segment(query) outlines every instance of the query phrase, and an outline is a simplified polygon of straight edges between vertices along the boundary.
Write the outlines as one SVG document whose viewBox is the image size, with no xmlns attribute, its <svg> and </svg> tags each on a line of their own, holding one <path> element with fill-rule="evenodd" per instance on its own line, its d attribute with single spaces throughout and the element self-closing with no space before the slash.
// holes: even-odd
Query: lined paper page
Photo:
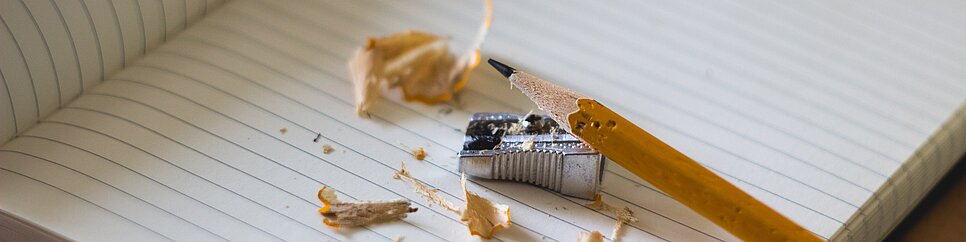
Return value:
<svg viewBox="0 0 966 242">
<path fill-rule="evenodd" d="M 536 108 L 495 72 L 485 67 L 475 71 L 450 114 L 447 107 L 401 102 L 397 93 L 379 101 L 368 119 L 356 117 L 345 62 L 365 38 L 416 28 L 451 35 L 455 48 L 462 49 L 474 34 L 481 12 L 477 2 L 419 1 L 410 3 L 327 1 L 279 5 L 268 2 L 239 1 L 228 4 L 136 62 L 0 148 L 0 191 L 36 191 L 36 198 L 0 196 L 1 208 L 77 240 L 132 238 L 150 240 L 390 240 L 400 235 L 411 241 L 472 240 L 456 215 L 429 203 L 391 176 L 403 162 L 414 176 L 454 201 L 463 201 L 456 158 L 466 121 L 473 112 L 513 111 L 523 113 Z M 710 2 L 699 4 L 671 2 L 600 4 L 575 2 L 554 6 L 527 1 L 495 4 L 494 23 L 482 53 L 592 96 L 823 238 L 851 235 L 853 229 L 875 236 L 870 221 L 890 220 L 876 225 L 890 227 L 916 199 L 893 203 L 919 186 L 920 195 L 946 169 L 938 161 L 955 160 L 966 142 L 934 136 L 940 130 L 963 130 L 953 116 L 966 94 L 966 82 L 957 64 L 966 54 L 951 33 L 921 35 L 918 16 L 907 21 L 873 22 L 878 17 L 851 14 L 864 11 L 859 6 L 780 6 L 765 2 Z M 495 240 L 573 240 L 579 231 L 611 231 L 613 215 L 584 207 L 586 201 L 511 182 L 471 180 L 469 189 L 512 208 L 513 226 L 496 234 Z M 641 221 L 629 225 L 622 234 L 624 240 L 733 241 L 734 237 L 618 166 L 607 166 L 602 197 L 608 204 L 630 208 Z M 335 230 L 322 225 L 315 194 L 323 185 L 337 189 L 341 200 L 411 199 L 420 211 L 399 222 Z M 934 142 L 945 151 L 917 155 L 918 148 Z M 426 161 L 414 161 L 409 150 L 422 146 L 428 154 Z M 104 235 L 98 228 L 120 228 L 124 233 Z M 944 21 L 962 17 L 949 14 L 928 19 Z M 322 154 L 321 144 L 333 145 L 335 153 Z M 311 142 L 321 132 L 320 143 Z"/>
<path fill-rule="evenodd" d="M 133 0 L 111 1 L 95 0 L 2 0 L 0 4 L 0 19 L 3 26 L 0 30 L 0 62 L 0 104 L 0 145 L 84 92 L 120 70 L 183 29 L 189 24 L 198 20 L 208 11 L 220 6 L 223 0 L 175 0 L 153 1 Z"/>
</svg>

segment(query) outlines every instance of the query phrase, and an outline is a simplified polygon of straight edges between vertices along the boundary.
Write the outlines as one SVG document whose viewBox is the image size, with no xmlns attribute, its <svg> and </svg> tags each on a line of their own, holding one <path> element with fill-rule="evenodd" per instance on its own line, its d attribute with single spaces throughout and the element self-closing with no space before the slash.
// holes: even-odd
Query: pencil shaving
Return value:
<svg viewBox="0 0 966 242">
<path fill-rule="evenodd" d="M 323 144 L 322 147 L 323 154 L 329 154 L 333 152 L 334 150 L 334 149 L 331 145 L 327 144 Z"/>
<path fill-rule="evenodd" d="M 578 236 L 578 242 L 603 242 L 604 238 L 602 234 L 598 231 L 586 232 L 588 231 L 581 231 Z"/>
<path fill-rule="evenodd" d="M 401 87 L 405 100 L 434 104 L 450 100 L 465 85 L 470 73 L 480 62 L 480 48 L 489 28 L 492 18 L 492 0 L 485 0 L 485 10 L 484 19 L 469 50 L 457 57 L 449 49 L 448 39 L 431 33 L 412 30 L 377 38 L 369 38 L 364 46 L 358 49 L 348 63 L 349 73 L 355 87 L 357 114 L 363 116 L 379 98 L 381 86 Z"/>
<path fill-rule="evenodd" d="M 423 184 L 411 176 L 411 175 L 405 168 L 403 163 L 398 171 L 394 174 L 393 178 L 412 184 L 416 192 L 421 195 L 429 201 L 455 213 L 460 214 L 461 212 L 459 208 L 451 202 L 445 199 L 437 193 L 439 189 L 431 188 Z"/>
<path fill-rule="evenodd" d="M 507 131 L 503 134 L 505 135 L 509 134 L 510 135 L 515 135 L 523 133 L 529 126 L 530 124 L 528 120 L 527 122 L 527 117 L 528 117 L 533 114 L 533 110 L 530 110 L 528 113 L 522 116 L 518 119 L 518 122 L 511 124 L 510 127 L 505 129 Z"/>
<path fill-rule="evenodd" d="M 525 151 L 530 151 L 534 149 L 535 142 L 536 136 L 531 136 L 521 144 L 522 149 Z"/>
<path fill-rule="evenodd" d="M 634 223 L 640 220 L 633 216 L 633 213 L 628 207 L 618 208 L 603 202 L 602 198 L 599 194 L 595 197 L 595 201 L 587 206 L 594 209 L 608 211 L 614 213 L 617 221 L 611 234 L 611 238 L 616 241 L 618 240 L 618 236 L 624 224 Z"/>
<path fill-rule="evenodd" d="M 406 200 L 374 201 L 339 202 L 333 189 L 329 189 L 324 186 L 318 193 L 319 200 L 323 203 L 323 207 L 318 210 L 324 216 L 323 223 L 336 228 L 343 226 L 347 226 L 351 227 L 392 221 L 401 219 L 406 217 L 408 213 L 416 212 L 418 210 L 412 207 L 410 202 Z"/>
<path fill-rule="evenodd" d="M 471 234 L 479 236 L 485 239 L 491 239 L 493 234 L 497 231 L 510 225 L 510 219 L 509 206 L 502 204 L 498 204 L 491 201 L 469 191 L 466 187 L 466 180 L 465 175 L 461 175 L 461 182 L 466 198 L 466 208 L 462 214 L 461 221 L 466 222 Z"/>
<path fill-rule="evenodd" d="M 432 189 L 418 181 L 410 175 L 403 165 L 400 169 L 394 176 L 395 179 L 402 180 L 413 185 L 416 191 L 429 201 L 461 216 L 461 221 L 465 222 L 471 235 L 478 236 L 485 239 L 491 239 L 495 232 L 510 225 L 510 221 L 509 206 L 502 204 L 495 203 L 489 200 L 471 192 L 466 187 L 466 180 L 465 175 L 461 176 L 461 183 L 466 199 L 465 209 L 459 209 L 453 203 L 446 200 L 437 194 L 438 189 Z"/>
<path fill-rule="evenodd" d="M 329 206 L 334 203 L 338 203 L 340 202 L 337 198 L 337 196 L 334 189 L 328 189 L 327 186 L 323 186 L 318 193 L 317 197 L 318 196 L 320 200 L 323 204 L 324 205 L 322 209 L 328 209 Z"/>
</svg>

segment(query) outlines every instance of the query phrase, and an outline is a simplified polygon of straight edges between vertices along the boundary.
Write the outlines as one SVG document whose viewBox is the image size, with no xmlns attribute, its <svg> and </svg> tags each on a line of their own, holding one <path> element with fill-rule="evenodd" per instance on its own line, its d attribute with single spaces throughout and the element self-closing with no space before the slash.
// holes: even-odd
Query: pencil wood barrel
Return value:
<svg viewBox="0 0 966 242">
<path fill-rule="evenodd" d="M 591 99 L 581 98 L 576 101 L 579 110 L 568 115 L 568 120 L 573 133 L 612 160 L 731 233 L 742 240 L 751 241 L 821 241 L 818 237 L 744 192 L 691 159 L 596 101 Z"/>
</svg>

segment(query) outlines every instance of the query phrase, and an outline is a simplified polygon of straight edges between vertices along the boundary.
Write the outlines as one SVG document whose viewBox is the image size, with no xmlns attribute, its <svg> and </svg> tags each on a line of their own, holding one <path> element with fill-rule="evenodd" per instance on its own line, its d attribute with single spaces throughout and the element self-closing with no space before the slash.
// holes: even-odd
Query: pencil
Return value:
<svg viewBox="0 0 966 242">
<path fill-rule="evenodd" d="M 821 241 L 818 237 L 710 171 L 701 165 L 588 96 L 549 82 L 491 59 L 487 61 L 543 110 L 547 112 L 564 129 L 578 137 L 613 161 L 731 233 L 742 240 L 751 241 Z"/>
</svg>

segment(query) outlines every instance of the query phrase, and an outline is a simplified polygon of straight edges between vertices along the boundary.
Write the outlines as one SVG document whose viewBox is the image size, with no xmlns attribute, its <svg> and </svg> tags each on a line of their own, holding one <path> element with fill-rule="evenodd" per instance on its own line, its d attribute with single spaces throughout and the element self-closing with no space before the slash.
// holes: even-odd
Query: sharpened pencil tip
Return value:
<svg viewBox="0 0 966 242">
<path fill-rule="evenodd" d="M 487 62 L 507 78 L 508 78 L 516 71 L 515 69 L 495 60 L 491 58 Z"/>
</svg>

